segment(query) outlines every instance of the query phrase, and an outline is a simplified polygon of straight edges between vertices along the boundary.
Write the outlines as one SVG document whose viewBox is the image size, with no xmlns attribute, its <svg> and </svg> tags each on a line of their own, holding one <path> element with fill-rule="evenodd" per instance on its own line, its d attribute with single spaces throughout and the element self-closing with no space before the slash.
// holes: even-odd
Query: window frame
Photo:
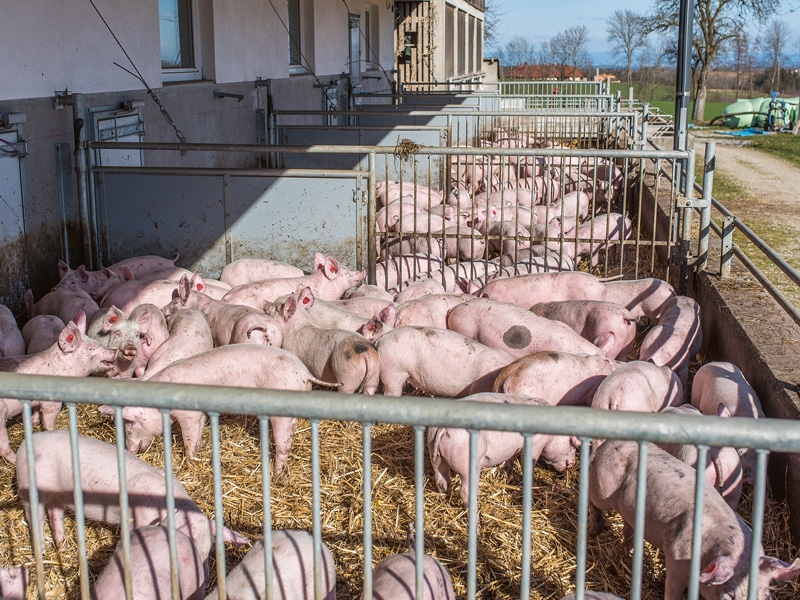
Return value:
<svg viewBox="0 0 800 600">
<path fill-rule="evenodd" d="M 308 59 L 304 50 L 305 10 L 304 0 L 287 0 L 287 41 L 289 46 L 288 59 L 289 75 L 299 75 L 311 73 L 309 65 L 303 64 L 303 58 L 308 62 Z M 292 62 L 292 30 L 296 27 L 297 34 L 297 46 L 300 62 Z M 297 17 L 295 26 L 290 18 L 290 5 L 292 2 L 296 3 L 297 9 Z"/>
<path fill-rule="evenodd" d="M 379 69 L 380 65 L 379 15 L 380 10 L 378 5 L 370 4 L 365 4 L 362 17 L 362 36 L 365 42 L 364 47 L 364 70 Z M 368 21 L 369 26 L 365 27 Z"/>
<path fill-rule="evenodd" d="M 162 80 L 165 83 L 173 82 L 201 80 L 203 77 L 199 19 L 199 15 L 198 0 L 188 0 L 190 7 L 191 26 L 190 24 L 192 39 L 193 61 L 194 65 L 191 67 L 161 68 Z"/>
</svg>

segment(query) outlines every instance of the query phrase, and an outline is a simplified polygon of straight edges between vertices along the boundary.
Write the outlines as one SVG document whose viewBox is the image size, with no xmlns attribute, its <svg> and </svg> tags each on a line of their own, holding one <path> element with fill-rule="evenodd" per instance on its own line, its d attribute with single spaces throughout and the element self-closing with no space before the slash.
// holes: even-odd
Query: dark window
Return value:
<svg viewBox="0 0 800 600">
<path fill-rule="evenodd" d="M 161 63 L 163 69 L 186 68 L 191 68 L 195 66 L 193 47 L 191 0 L 159 0 L 159 15 L 161 50 Z"/>
</svg>

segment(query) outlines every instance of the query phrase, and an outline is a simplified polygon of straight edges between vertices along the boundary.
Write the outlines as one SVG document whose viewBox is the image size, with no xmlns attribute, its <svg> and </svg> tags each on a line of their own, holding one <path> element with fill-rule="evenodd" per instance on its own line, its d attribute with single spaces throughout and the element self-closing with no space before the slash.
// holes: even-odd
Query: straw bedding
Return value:
<svg viewBox="0 0 800 600">
<path fill-rule="evenodd" d="M 322 537 L 334 556 L 337 570 L 337 597 L 343 600 L 360 597 L 363 573 L 363 511 L 362 428 L 358 423 L 324 421 L 320 423 L 320 465 Z M 574 590 L 579 467 L 577 463 L 561 475 L 541 465 L 534 470 L 531 547 L 531 598 L 554 600 Z M 477 596 L 483 600 L 519 598 L 522 545 L 522 470 L 518 461 L 510 473 L 501 467 L 483 470 L 479 484 L 478 515 Z M 406 527 L 414 518 L 414 428 L 389 424 L 375 424 L 372 430 L 372 505 L 373 565 L 388 554 L 406 552 Z M 224 522 L 230 527 L 256 540 L 262 533 L 261 472 L 258 418 L 223 414 L 220 426 Z M 459 495 L 460 481 L 454 473 L 451 494 L 441 494 L 436 488 L 426 449 L 424 493 L 425 523 L 425 551 L 439 560 L 451 575 L 457 596 L 466 597 L 467 569 L 468 515 Z M 301 419 L 284 476 L 272 482 L 272 527 L 312 530 L 311 437 L 309 423 Z M 587 588 L 630 596 L 631 562 L 621 539 L 622 520 L 610 514 L 605 532 L 588 543 Z M 0 464 L 0 564 L 31 566 L 31 580 L 35 581 L 35 567 L 27 524 L 17 495 L 14 466 L 3 460 Z M 66 517 L 67 540 L 62 548 L 55 549 L 48 526 L 45 537 L 45 576 L 49 598 L 79 598 L 77 539 L 70 514 Z M 198 462 L 186 461 L 179 433 L 173 432 L 174 472 L 189 494 L 208 515 L 213 516 L 213 491 L 210 430 L 207 426 Z M 788 535 L 788 511 L 785 504 L 768 497 L 764 535 L 766 553 L 789 561 L 797 555 Z M 119 537 L 119 527 L 88 523 L 86 530 L 91 583 L 98 576 L 109 559 Z M 643 599 L 663 598 L 664 572 L 663 555 L 646 544 Z M 113 420 L 101 418 L 93 405 L 78 405 L 79 432 L 114 443 Z M 800 597 L 800 582 L 786 582 L 776 586 L 773 598 L 783 600 Z M 156 466 L 163 467 L 163 441 L 159 437 L 141 457 Z M 226 547 L 226 571 L 238 564 L 248 547 Z M 9 423 L 11 447 L 18 448 L 24 435 L 21 421 Z M 744 494 L 739 512 L 746 520 L 751 511 L 749 495 Z M 648 273 L 650 256 L 640 256 L 639 277 Z M 68 411 L 62 411 L 56 425 L 60 428 L 68 427 Z M 216 580 L 213 551 L 210 560 L 211 586 Z M 27 598 L 35 598 L 35 586 L 29 585 Z M 625 265 L 625 276 L 632 277 L 633 265 Z M 639 353 L 641 332 L 632 355 Z"/>
</svg>

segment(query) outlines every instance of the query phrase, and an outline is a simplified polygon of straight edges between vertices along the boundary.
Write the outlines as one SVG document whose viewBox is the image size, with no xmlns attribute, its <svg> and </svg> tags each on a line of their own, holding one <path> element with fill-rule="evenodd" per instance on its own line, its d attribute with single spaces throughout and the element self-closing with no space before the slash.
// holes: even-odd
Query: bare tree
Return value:
<svg viewBox="0 0 800 600">
<path fill-rule="evenodd" d="M 643 16 L 633 11 L 627 10 L 617 10 L 606 20 L 608 37 L 612 50 L 619 55 L 623 55 L 627 62 L 627 87 L 631 87 L 632 75 L 632 66 L 635 53 L 646 46 L 647 42 Z"/>
<path fill-rule="evenodd" d="M 777 0 L 694 0 L 694 24 L 692 68 L 695 85 L 695 99 L 692 119 L 703 120 L 708 87 L 708 79 L 713 66 L 724 46 L 736 37 L 742 31 L 750 16 L 763 23 L 767 17 L 774 13 L 780 4 Z M 648 19 L 648 29 L 665 31 L 678 27 L 680 0 L 655 0 L 653 10 Z"/>
<path fill-rule="evenodd" d="M 768 64 L 771 72 L 770 79 L 770 88 L 774 91 L 780 89 L 780 78 L 782 65 L 786 59 L 784 52 L 789 42 L 790 32 L 788 25 L 784 21 L 777 19 L 773 19 L 767 26 L 765 30 L 760 37 L 760 48 L 764 56 L 766 65 Z"/>
<path fill-rule="evenodd" d="M 536 54 L 534 45 L 529 39 L 516 34 L 508 42 L 503 51 L 503 56 L 505 64 L 511 66 L 527 64 L 534 64 Z"/>
<path fill-rule="evenodd" d="M 560 69 L 562 79 L 566 78 L 566 67 L 572 67 L 574 76 L 574 71 L 579 68 L 588 68 L 591 62 L 587 48 L 589 37 L 589 29 L 584 25 L 571 27 L 557 34 L 551 38 L 549 45 L 552 59 Z"/>
<path fill-rule="evenodd" d="M 484 21 L 484 47 L 490 48 L 499 53 L 502 49 L 498 46 L 504 34 L 500 29 L 500 24 L 510 12 L 510 8 L 503 8 L 498 4 L 498 0 L 486 0 L 485 4 Z"/>
<path fill-rule="evenodd" d="M 639 86 L 641 98 L 649 102 L 653 101 L 654 92 L 659 82 L 659 74 L 662 70 L 663 62 L 667 56 L 667 43 L 665 39 L 659 37 L 653 40 L 651 35 L 640 50 L 638 64 Z"/>
<path fill-rule="evenodd" d="M 747 89 L 751 94 L 753 89 L 753 71 L 755 60 L 750 40 L 746 32 L 742 32 L 737 35 L 733 41 L 733 46 L 730 52 L 730 56 L 733 62 L 733 66 L 736 72 L 736 91 Z"/>
</svg>

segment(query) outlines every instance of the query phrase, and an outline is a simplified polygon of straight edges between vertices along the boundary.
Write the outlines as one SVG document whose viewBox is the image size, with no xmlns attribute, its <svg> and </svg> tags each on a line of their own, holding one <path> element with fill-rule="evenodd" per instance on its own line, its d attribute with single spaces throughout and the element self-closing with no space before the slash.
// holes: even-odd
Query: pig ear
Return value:
<svg viewBox="0 0 800 600">
<path fill-rule="evenodd" d="M 67 353 L 71 353 L 79 347 L 82 341 L 82 336 L 80 331 L 76 325 L 71 320 L 59 335 L 58 344 L 62 352 Z"/>
<path fill-rule="evenodd" d="M 721 417 L 726 418 L 730 418 L 731 414 L 729 410 L 724 404 L 720 403 L 718 407 L 718 415 Z"/>
<path fill-rule="evenodd" d="M 184 274 L 181 278 L 179 282 L 177 290 L 179 298 L 183 301 L 187 301 L 190 294 L 191 289 L 192 285 L 189 280 L 188 276 Z"/>
<path fill-rule="evenodd" d="M 101 331 L 108 332 L 120 321 L 124 320 L 125 316 L 120 309 L 112 305 L 106 313 L 103 318 Z"/>
<path fill-rule="evenodd" d="M 58 263 L 58 267 L 59 277 L 62 278 L 71 271 L 71 270 L 67 264 L 61 260 L 59 260 Z"/>
<path fill-rule="evenodd" d="M 28 313 L 30 317 L 34 316 L 34 298 L 32 290 L 28 289 L 24 294 L 24 299 Z"/>
<path fill-rule="evenodd" d="M 108 278 L 112 278 L 115 274 L 110 269 L 101 266 L 100 269 L 103 274 Z M 79 267 L 82 268 L 82 267 L 83 266 Z"/>
<path fill-rule="evenodd" d="M 251 540 L 242 534 L 238 532 L 231 530 L 227 527 L 223 525 L 223 541 L 239 545 L 248 544 Z M 216 535 L 216 523 L 214 519 L 209 519 L 212 537 Z"/>
<path fill-rule="evenodd" d="M 338 276 L 339 272 L 339 264 L 337 260 L 331 257 L 325 257 L 325 262 L 324 267 L 325 271 L 325 276 L 329 279 L 333 279 Z"/>
<path fill-rule="evenodd" d="M 378 317 L 373 317 L 358 330 L 358 334 L 359 333 L 368 339 L 373 339 L 379 335 L 383 328 L 383 324 Z"/>
<path fill-rule="evenodd" d="M 190 287 L 197 290 L 197 291 L 205 293 L 206 288 L 207 286 L 205 282 L 198 272 L 195 272 L 192 276 L 190 282 Z"/>
<path fill-rule="evenodd" d="M 452 206 L 447 206 L 444 210 L 444 218 L 447 220 L 452 220 L 455 214 L 455 208 Z"/>
<path fill-rule="evenodd" d="M 127 406 L 122 408 L 122 417 L 124 421 L 135 421 L 141 417 L 141 409 L 142 408 L 138 407 Z"/>
<path fill-rule="evenodd" d="M 298 293 L 298 301 L 304 308 L 308 309 L 312 307 L 315 299 L 312 291 L 310 287 L 304 286 Z"/>
<path fill-rule="evenodd" d="M 140 327 L 140 333 L 142 336 L 146 336 L 152 324 L 153 316 L 149 310 L 145 310 L 140 314 L 138 316 L 138 323 Z"/>
<path fill-rule="evenodd" d="M 123 263 L 119 268 L 119 275 L 123 280 L 128 281 L 135 279 L 135 275 L 131 269 L 128 265 Z"/>
<path fill-rule="evenodd" d="M 771 579 L 778 580 L 788 580 L 797 577 L 800 573 L 800 558 L 795 559 L 791 565 L 771 556 L 762 556 L 760 559 L 760 571 L 765 574 L 769 575 Z"/>
<path fill-rule="evenodd" d="M 287 321 L 295 314 L 297 307 L 297 301 L 294 296 L 290 296 L 284 303 L 281 309 L 282 316 L 285 321 Z"/>
<path fill-rule="evenodd" d="M 73 319 L 73 322 L 77 328 L 82 332 L 80 333 L 86 333 L 87 320 L 85 312 L 83 310 L 79 310 Z"/>
<path fill-rule="evenodd" d="M 84 265 L 80 265 L 76 270 L 84 282 L 89 281 L 90 277 L 86 271 Z"/>
<path fill-rule="evenodd" d="M 574 436 L 570 436 L 570 445 L 574 448 L 581 448 L 582 444 L 581 440 L 578 437 Z"/>
<path fill-rule="evenodd" d="M 316 271 L 324 268 L 325 262 L 325 257 L 322 253 L 316 252 L 314 254 L 313 270 Z"/>
<path fill-rule="evenodd" d="M 731 558 L 726 556 L 718 556 L 707 565 L 702 571 L 699 578 L 700 582 L 707 585 L 719 585 L 731 579 L 734 573 Z"/>
<path fill-rule="evenodd" d="M 114 407 L 107 405 L 101 405 L 97 407 L 99 412 L 104 416 L 108 416 L 113 417 L 115 413 Z"/>
<path fill-rule="evenodd" d="M 380 312 L 377 316 L 378 320 L 384 323 L 394 326 L 396 319 L 396 308 L 394 305 L 390 304 L 380 311 Z"/>
</svg>

